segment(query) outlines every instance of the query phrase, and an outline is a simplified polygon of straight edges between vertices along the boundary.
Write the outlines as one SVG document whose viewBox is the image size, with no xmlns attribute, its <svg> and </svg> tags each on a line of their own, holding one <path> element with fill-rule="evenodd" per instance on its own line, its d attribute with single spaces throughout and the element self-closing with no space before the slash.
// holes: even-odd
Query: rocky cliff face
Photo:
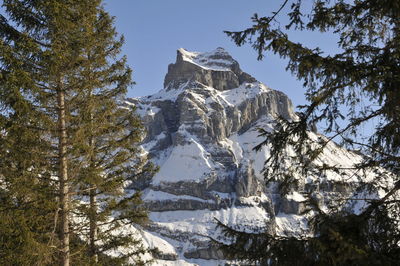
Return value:
<svg viewBox="0 0 400 266">
<path fill-rule="evenodd" d="M 239 85 L 245 82 L 251 83 L 257 81 L 252 77 L 241 70 L 238 63 L 222 48 L 218 48 L 211 53 L 197 53 L 189 52 L 183 49 L 179 49 L 177 52 L 176 64 L 170 64 L 168 68 L 168 72 L 165 78 L 164 84 L 164 88 L 171 89 L 175 89 L 185 82 L 191 81 L 198 82 L 204 85 L 221 91 L 233 89 L 239 87 Z"/>
<path fill-rule="evenodd" d="M 264 162 L 270 152 L 266 146 L 259 152 L 252 151 L 253 147 L 262 141 L 258 136 L 257 128 L 273 129 L 275 119 L 280 116 L 290 119 L 296 119 L 291 102 L 286 95 L 281 92 L 271 89 L 240 69 L 239 64 L 221 47 L 211 52 L 205 53 L 189 52 L 183 49 L 178 49 L 176 63 L 169 65 L 163 89 L 154 95 L 128 100 L 128 104 L 135 105 L 145 124 L 148 133 L 142 145 L 144 150 L 161 169 L 151 181 L 137 185 L 145 190 L 144 199 L 149 210 L 152 222 L 147 230 L 155 236 L 163 239 L 171 245 L 161 258 L 171 260 L 179 259 L 204 264 L 204 260 L 222 260 L 222 255 L 209 243 L 209 237 L 219 238 L 218 233 L 215 228 L 215 219 L 236 227 L 254 231 L 267 230 L 282 234 L 295 234 L 306 227 L 306 216 L 300 215 L 303 209 L 303 192 L 312 191 L 321 204 L 328 204 L 332 196 L 352 193 L 353 184 L 359 182 L 357 173 L 349 173 L 350 178 L 343 182 L 343 177 L 333 172 L 327 172 L 325 176 L 314 176 L 300 177 L 300 185 L 285 197 L 281 197 L 274 186 L 265 187 L 262 172 Z M 345 166 L 349 166 L 361 160 L 360 156 L 345 150 L 333 144 L 329 144 L 320 159 L 321 163 L 330 163 Z"/>
</svg>

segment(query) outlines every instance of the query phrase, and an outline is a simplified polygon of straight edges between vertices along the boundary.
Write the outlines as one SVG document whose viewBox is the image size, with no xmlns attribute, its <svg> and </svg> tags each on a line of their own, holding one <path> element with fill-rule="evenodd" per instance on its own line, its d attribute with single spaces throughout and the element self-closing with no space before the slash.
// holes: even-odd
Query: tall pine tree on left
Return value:
<svg viewBox="0 0 400 266">
<path fill-rule="evenodd" d="M 140 207 L 140 193 L 125 194 L 127 181 L 153 174 L 154 169 L 140 154 L 138 145 L 143 135 L 143 129 L 138 118 L 131 109 L 121 105 L 131 81 L 131 71 L 126 65 L 126 59 L 118 57 L 124 39 L 118 37 L 113 26 L 113 20 L 103 9 L 100 0 L 58 0 L 46 1 L 24 0 L 4 0 L 2 6 L 6 14 L 0 17 L 0 191 L 0 262 L 4 265 L 89 265 L 124 264 L 144 252 L 139 240 L 128 234 L 121 234 L 121 227 L 130 222 L 140 223 L 146 219 L 146 214 Z M 120 252 L 119 258 L 107 257 L 108 252 L 122 247 L 129 247 L 126 252 Z"/>
</svg>

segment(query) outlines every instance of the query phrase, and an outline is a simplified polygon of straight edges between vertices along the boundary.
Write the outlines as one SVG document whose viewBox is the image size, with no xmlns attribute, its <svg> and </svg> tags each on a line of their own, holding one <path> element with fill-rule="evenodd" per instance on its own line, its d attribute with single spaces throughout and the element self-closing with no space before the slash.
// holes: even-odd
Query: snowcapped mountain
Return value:
<svg viewBox="0 0 400 266">
<path fill-rule="evenodd" d="M 146 239 L 149 246 L 159 248 L 161 252 L 158 262 L 161 265 L 183 265 L 191 263 L 202 265 L 216 265 L 223 260 L 222 254 L 211 245 L 209 237 L 218 238 L 218 232 L 215 227 L 216 219 L 234 227 L 250 231 L 270 230 L 279 234 L 294 234 L 306 228 L 306 217 L 300 214 L 303 209 L 304 191 L 312 189 L 323 204 L 328 204 L 330 198 L 340 195 L 352 193 L 353 184 L 359 182 L 358 173 L 350 173 L 346 178 L 334 172 L 329 172 L 323 177 L 310 176 L 302 177 L 299 187 L 286 197 L 282 197 L 274 186 L 265 187 L 261 170 L 270 151 L 265 147 L 259 152 L 252 151 L 253 147 L 260 143 L 263 139 L 258 136 L 257 128 L 273 129 L 275 119 L 280 116 L 290 119 L 296 119 L 291 102 L 284 93 L 271 89 L 240 69 L 239 64 L 221 47 L 206 53 L 190 52 L 180 48 L 177 52 L 176 63 L 169 65 L 162 90 L 151 96 L 129 99 L 128 103 L 136 106 L 138 112 L 142 117 L 148 133 L 142 145 L 143 149 L 161 169 L 152 179 L 139 185 L 144 191 L 143 197 L 150 212 L 151 223 L 147 228 Z M 320 158 L 319 162 L 345 166 L 350 166 L 362 160 L 361 156 L 330 143 Z M 357 208 L 362 208 L 362 203 L 358 202 Z"/>
</svg>

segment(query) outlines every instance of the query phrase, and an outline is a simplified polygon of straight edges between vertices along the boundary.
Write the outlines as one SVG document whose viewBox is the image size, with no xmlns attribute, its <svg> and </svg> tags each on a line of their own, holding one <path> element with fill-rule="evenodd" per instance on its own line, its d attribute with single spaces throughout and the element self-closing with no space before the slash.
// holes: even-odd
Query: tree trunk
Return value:
<svg viewBox="0 0 400 266">
<path fill-rule="evenodd" d="M 90 200 L 90 237 L 90 244 L 89 242 L 90 248 L 90 253 L 91 261 L 95 263 L 99 262 L 98 261 L 98 258 L 96 245 L 97 235 L 97 217 L 96 219 L 97 211 L 97 206 L 96 189 L 94 185 L 90 191 L 90 196 L 89 194 Z"/>
<path fill-rule="evenodd" d="M 59 143 L 58 147 L 59 157 L 59 172 L 60 192 L 59 190 L 61 213 L 61 223 L 60 227 L 61 233 L 61 265 L 66 266 L 70 266 L 70 254 L 69 239 L 70 235 L 69 228 L 69 202 L 70 204 L 69 195 L 68 173 L 67 158 L 67 136 L 66 125 L 65 102 L 65 93 L 60 87 L 57 92 L 58 108 L 58 117 Z"/>
<path fill-rule="evenodd" d="M 90 201 L 89 228 L 89 242 L 90 258 L 93 263 L 98 263 L 98 257 L 96 244 L 98 231 L 97 224 L 97 200 L 96 193 L 97 187 L 93 184 L 91 187 L 89 194 Z M 90 158 L 89 157 L 90 164 L 90 168 L 93 169 L 95 164 L 94 159 L 95 145 L 93 136 L 89 136 L 89 145 L 91 149 Z M 91 105 L 92 90 L 89 90 L 89 97 L 88 95 L 89 102 L 90 124 L 90 135 L 93 131 L 93 111 Z M 87 57 L 90 58 L 90 53 Z M 88 78 L 90 79 L 90 75 Z"/>
</svg>

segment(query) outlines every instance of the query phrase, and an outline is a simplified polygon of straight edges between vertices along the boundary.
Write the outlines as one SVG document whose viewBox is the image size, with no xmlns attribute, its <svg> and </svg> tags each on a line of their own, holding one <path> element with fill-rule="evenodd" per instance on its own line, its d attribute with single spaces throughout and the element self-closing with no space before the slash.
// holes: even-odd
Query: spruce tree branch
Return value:
<svg viewBox="0 0 400 266">
<path fill-rule="evenodd" d="M 1 33 L 0 36 L 5 36 L 7 32 L 9 36 L 8 37 L 15 41 L 15 40 L 28 38 L 28 40 L 30 40 L 41 46 L 48 48 L 52 47 L 51 46 L 40 41 L 35 39 L 34 38 L 22 33 L 13 27 L 9 25 L 6 18 L 2 15 L 0 13 L 0 31 L 2 31 L 2 35 Z"/>
<path fill-rule="evenodd" d="M 288 0 L 285 0 L 284 2 L 277 11 L 273 12 L 273 16 L 269 18 L 268 19 L 265 23 L 266 24 L 268 24 L 274 20 L 277 15 L 281 12 L 288 2 Z"/>
<path fill-rule="evenodd" d="M 384 110 L 380 109 L 375 112 L 372 113 L 368 116 L 359 118 L 354 121 L 350 123 L 344 128 L 340 130 L 335 134 L 328 138 L 320 147 L 323 148 L 334 139 L 339 136 L 343 135 L 343 133 L 344 133 L 350 129 L 360 125 L 360 124 L 380 115 L 384 112 L 382 111 Z"/>
<path fill-rule="evenodd" d="M 343 136 L 341 136 L 345 141 L 351 144 L 353 144 L 366 147 L 372 151 L 385 156 L 392 160 L 399 161 L 400 161 L 400 157 L 398 156 L 393 155 L 385 152 L 383 150 L 379 150 L 372 146 L 366 143 L 362 143 L 357 141 L 353 139 L 347 138 Z"/>
<path fill-rule="evenodd" d="M 398 191 L 400 190 L 400 180 L 398 180 L 395 184 L 393 188 L 382 198 L 372 203 L 371 204 L 365 211 L 360 214 L 360 216 L 362 216 L 367 219 L 373 212 L 376 209 L 382 205 L 386 203 L 387 199 L 392 196 Z M 395 202 L 397 201 L 396 199 Z"/>
</svg>

